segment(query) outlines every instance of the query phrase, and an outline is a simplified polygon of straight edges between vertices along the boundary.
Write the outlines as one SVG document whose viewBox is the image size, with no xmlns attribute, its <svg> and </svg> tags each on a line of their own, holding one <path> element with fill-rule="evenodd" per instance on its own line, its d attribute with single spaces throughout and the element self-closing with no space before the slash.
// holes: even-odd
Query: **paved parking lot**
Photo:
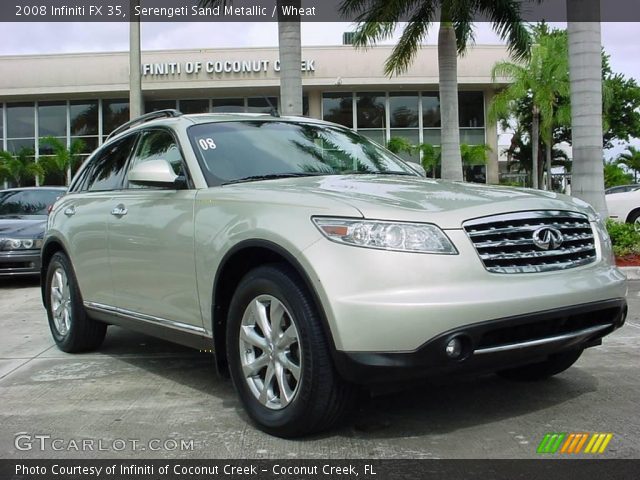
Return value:
<svg viewBox="0 0 640 480">
<path fill-rule="evenodd" d="M 547 382 L 517 385 L 492 376 L 433 384 L 417 384 L 402 391 L 366 398 L 343 428 L 318 436 L 291 442 L 264 435 L 249 424 L 235 396 L 230 381 L 216 377 L 211 356 L 110 326 L 103 349 L 96 353 L 77 355 L 63 354 L 52 344 L 36 280 L 0 281 L 0 458 L 173 458 L 533 458 L 538 444 L 546 432 L 611 432 L 615 435 L 603 457 L 640 458 L 640 375 L 640 281 L 631 282 L 629 295 L 630 313 L 626 326 L 606 339 L 603 346 L 588 350 L 572 369 Z"/>
</svg>

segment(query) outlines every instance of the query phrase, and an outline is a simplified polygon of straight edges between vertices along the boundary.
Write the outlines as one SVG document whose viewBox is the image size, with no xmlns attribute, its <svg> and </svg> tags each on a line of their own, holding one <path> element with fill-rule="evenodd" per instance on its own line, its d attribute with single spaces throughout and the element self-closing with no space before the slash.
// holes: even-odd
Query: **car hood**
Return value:
<svg viewBox="0 0 640 480">
<path fill-rule="evenodd" d="M 42 238 L 45 230 L 47 220 L 47 216 L 8 216 L 4 217 L 0 217 L 0 237 L 5 238 Z"/>
<path fill-rule="evenodd" d="M 316 176 L 314 177 L 300 177 L 239 184 L 252 190 L 270 190 L 275 194 L 285 192 L 315 195 L 341 201 L 359 210 L 365 218 L 372 219 L 436 223 L 442 228 L 459 229 L 465 220 L 507 212 L 530 210 L 569 210 L 589 214 L 589 206 L 584 201 L 564 195 L 529 189 L 436 180 L 421 177 L 381 175 Z"/>
</svg>

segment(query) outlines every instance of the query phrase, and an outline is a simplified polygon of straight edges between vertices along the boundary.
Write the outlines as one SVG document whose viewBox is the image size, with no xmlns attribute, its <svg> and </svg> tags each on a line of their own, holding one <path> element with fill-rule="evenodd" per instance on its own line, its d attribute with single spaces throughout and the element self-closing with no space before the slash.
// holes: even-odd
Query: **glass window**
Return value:
<svg viewBox="0 0 640 480">
<path fill-rule="evenodd" d="M 35 138 L 35 108 L 33 103 L 20 103 L 16 104 L 7 104 L 7 138 Z"/>
<path fill-rule="evenodd" d="M 245 111 L 243 98 L 226 98 L 222 99 L 213 99 L 212 104 L 212 112 L 217 113 L 236 113 Z"/>
<path fill-rule="evenodd" d="M 398 129 L 396 130 L 392 129 L 390 133 L 391 138 L 398 137 L 404 138 L 408 140 L 411 145 L 416 146 L 420 143 L 419 138 L 419 129 Z M 419 161 L 419 153 L 417 149 L 413 152 L 400 152 L 396 154 L 402 158 L 402 159 L 417 162 Z"/>
<path fill-rule="evenodd" d="M 51 136 L 62 137 L 66 137 L 67 127 L 67 113 L 66 102 L 40 102 L 38 105 L 38 133 L 40 137 Z"/>
<path fill-rule="evenodd" d="M 484 99 L 483 92 L 459 92 L 459 119 L 460 127 L 484 127 Z"/>
<path fill-rule="evenodd" d="M 4 112 L 4 107 L 0 104 L 0 143 L 4 136 L 4 117 L 3 110 Z M 1 143 L 0 146 L 1 148 Z"/>
<path fill-rule="evenodd" d="M 384 129 L 386 127 L 385 106 L 385 93 L 358 93 L 356 99 L 357 123 L 357 129 L 368 128 L 380 128 Z"/>
<path fill-rule="evenodd" d="M 353 95 L 350 93 L 323 93 L 323 119 L 327 121 L 343 125 L 350 128 L 353 128 Z"/>
<path fill-rule="evenodd" d="M 485 144 L 485 133 L 484 128 L 460 128 L 460 144 L 476 145 Z"/>
<path fill-rule="evenodd" d="M 10 153 L 16 154 L 23 149 L 28 150 L 32 155 L 35 150 L 35 139 L 7 139 L 7 151 L 12 152 Z"/>
<path fill-rule="evenodd" d="M 71 135 L 75 136 L 98 135 L 98 101 L 72 101 L 70 104 L 70 117 Z"/>
<path fill-rule="evenodd" d="M 441 145 L 441 131 L 438 127 L 437 129 L 423 129 L 423 143 L 435 145 Z"/>
<path fill-rule="evenodd" d="M 145 113 L 148 113 L 161 110 L 172 109 L 176 109 L 176 100 L 150 100 L 144 102 L 145 109 Z"/>
<path fill-rule="evenodd" d="M 365 129 L 363 130 L 358 130 L 358 133 L 368 138 L 374 142 L 382 146 L 386 146 L 386 131 L 381 129 Z"/>
<path fill-rule="evenodd" d="M 273 121 L 220 122 L 194 125 L 188 131 L 193 147 L 199 155 L 203 172 L 210 185 L 241 180 L 260 180 L 266 177 L 372 173 L 382 172 L 398 174 L 415 175 L 411 170 L 384 149 L 378 147 L 359 134 L 343 128 L 312 124 Z"/>
<path fill-rule="evenodd" d="M 119 189 L 121 185 L 125 165 L 135 142 L 136 135 L 130 135 L 103 148 L 92 161 L 91 170 L 88 176 L 88 184 L 87 189 L 91 191 L 99 191 Z"/>
<path fill-rule="evenodd" d="M 390 119 L 390 124 L 391 128 L 417 128 L 419 124 L 419 120 L 418 97 L 417 93 L 400 93 L 392 92 L 389 97 Z"/>
<path fill-rule="evenodd" d="M 207 113 L 209 110 L 209 100 L 204 99 L 202 100 L 180 100 L 179 105 L 179 109 L 182 113 L 187 114 L 192 114 Z"/>
<path fill-rule="evenodd" d="M 64 194 L 64 190 L 48 189 L 39 189 L 37 190 L 20 190 L 8 192 L 0 198 L 0 216 L 9 215 L 31 215 L 46 216 L 48 213 L 48 207 L 52 205 L 57 199 Z"/>
<path fill-rule="evenodd" d="M 439 94 L 436 92 L 426 92 L 422 93 L 423 125 L 424 128 L 438 128 L 441 126 L 440 109 Z"/>
<path fill-rule="evenodd" d="M 176 175 L 185 175 L 182 154 L 172 134 L 165 130 L 150 130 L 143 133 L 134 158 L 131 164 L 132 167 L 141 163 L 154 160 L 165 160 L 170 163 Z M 145 188 L 144 186 L 130 183 L 128 188 Z"/>
<path fill-rule="evenodd" d="M 129 121 L 129 102 L 126 100 L 103 100 L 103 133 L 105 136 L 109 134 L 119 126 Z"/>
<path fill-rule="evenodd" d="M 248 98 L 248 107 L 247 112 L 254 113 L 270 113 L 274 109 L 278 110 L 278 97 L 255 97 L 253 98 Z"/>
<path fill-rule="evenodd" d="M 41 156 L 44 155 L 53 155 L 54 153 L 54 148 L 48 143 L 43 142 L 42 139 L 39 142 L 39 153 Z M 67 144 L 66 137 L 54 137 L 66 147 Z"/>
</svg>

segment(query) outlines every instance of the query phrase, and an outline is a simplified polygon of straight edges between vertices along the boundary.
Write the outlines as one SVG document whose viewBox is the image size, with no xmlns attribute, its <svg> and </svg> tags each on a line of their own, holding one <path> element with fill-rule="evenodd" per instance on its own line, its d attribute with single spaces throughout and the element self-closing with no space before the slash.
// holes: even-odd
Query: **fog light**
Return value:
<svg viewBox="0 0 640 480">
<path fill-rule="evenodd" d="M 462 341 L 458 338 L 453 338 L 446 344 L 445 351 L 448 357 L 453 359 L 458 358 L 462 355 L 463 350 L 463 346 Z"/>
</svg>

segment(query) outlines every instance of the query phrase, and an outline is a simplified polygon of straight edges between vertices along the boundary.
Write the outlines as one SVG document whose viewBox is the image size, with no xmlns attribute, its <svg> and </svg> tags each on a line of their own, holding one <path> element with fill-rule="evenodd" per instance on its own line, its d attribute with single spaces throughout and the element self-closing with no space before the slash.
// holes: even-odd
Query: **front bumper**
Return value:
<svg viewBox="0 0 640 480">
<path fill-rule="evenodd" d="M 542 361 L 552 354 L 599 345 L 603 337 L 623 325 L 627 314 L 627 304 L 623 298 L 540 312 L 478 323 L 450 330 L 430 340 L 414 351 L 398 353 L 388 352 L 336 352 L 336 366 L 343 377 L 357 383 L 395 382 L 413 378 L 442 376 L 459 373 L 491 372 Z M 463 346 L 461 354 L 456 358 L 449 357 L 444 348 L 453 338 L 458 338 Z"/>
<path fill-rule="evenodd" d="M 0 252 L 0 277 L 8 277 L 34 275 L 39 275 L 40 273 L 41 262 L 40 251 L 38 250 L 24 250 L 22 251 L 6 251 Z"/>
</svg>

